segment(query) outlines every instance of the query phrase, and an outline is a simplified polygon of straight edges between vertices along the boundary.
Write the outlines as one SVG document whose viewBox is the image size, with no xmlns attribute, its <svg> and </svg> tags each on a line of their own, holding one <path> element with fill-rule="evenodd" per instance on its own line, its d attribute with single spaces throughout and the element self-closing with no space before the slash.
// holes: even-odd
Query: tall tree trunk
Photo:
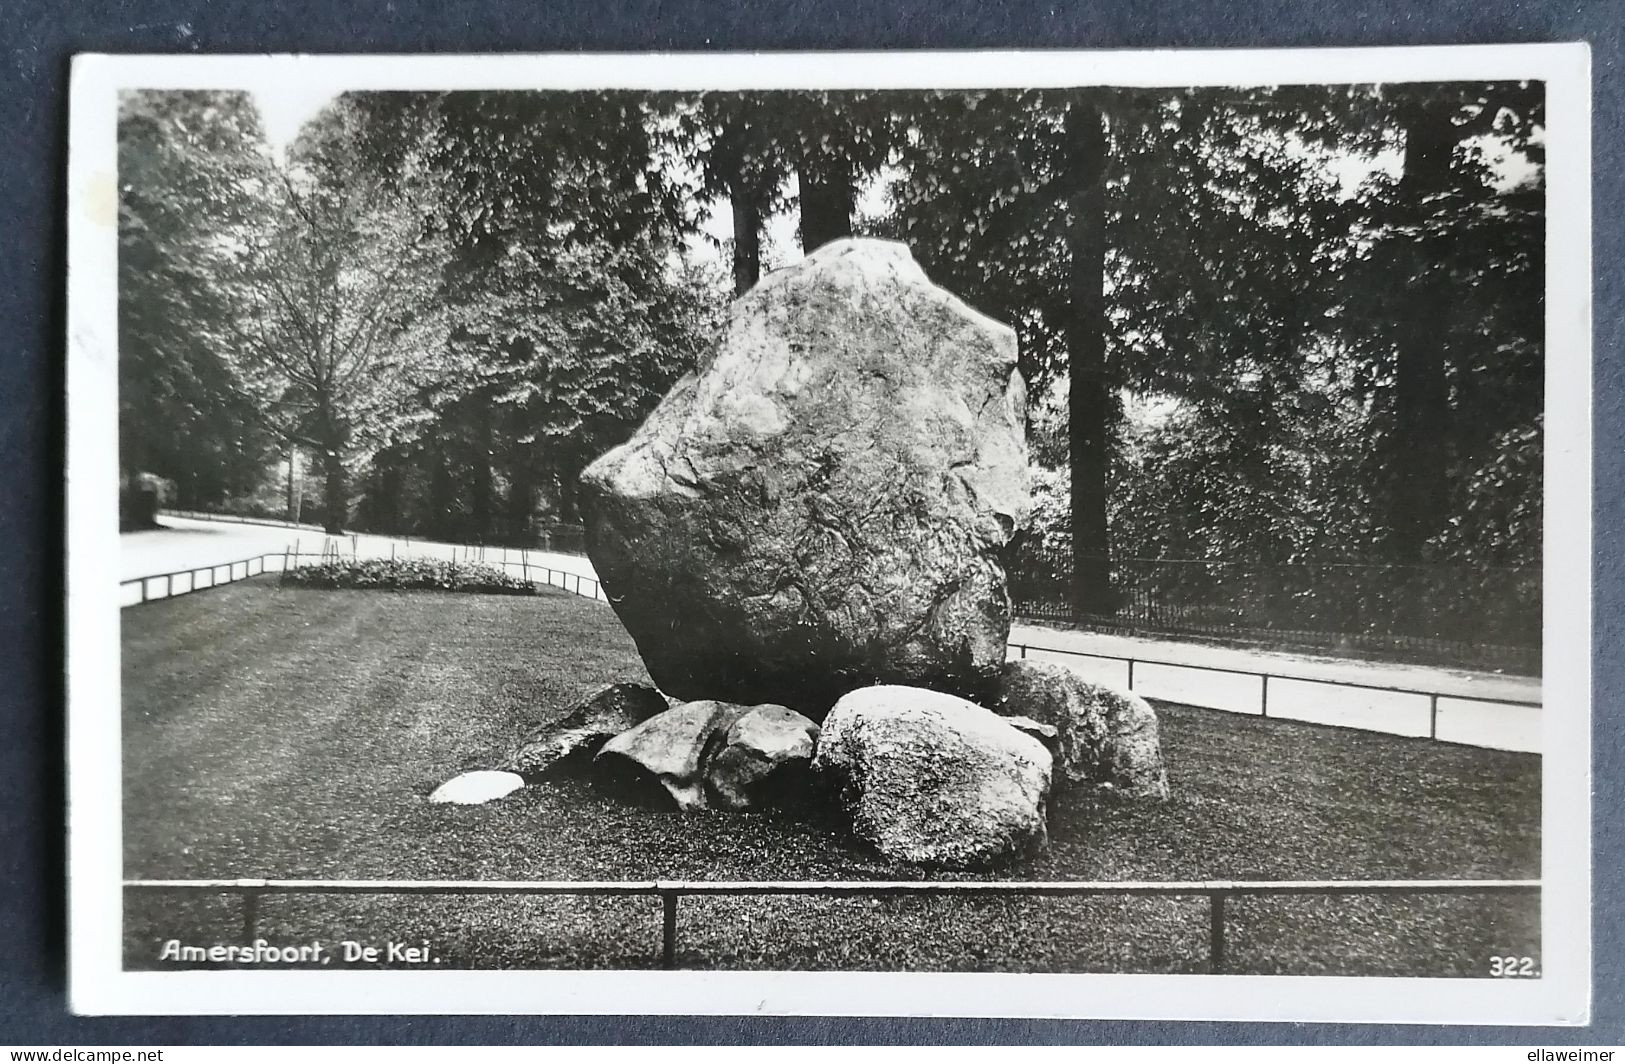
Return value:
<svg viewBox="0 0 1625 1064">
<path fill-rule="evenodd" d="M 119 507 L 119 526 L 121 532 L 151 526 L 150 516 L 156 510 L 147 503 L 140 476 L 141 462 L 138 456 L 139 423 L 127 413 L 121 409 L 119 423 L 119 446 L 118 450 L 120 478 Z M 128 393 L 128 379 L 121 379 L 120 387 Z"/>
<path fill-rule="evenodd" d="M 483 397 L 475 396 L 474 424 L 473 473 L 471 489 L 475 542 L 483 544 L 491 540 L 493 511 L 492 430 L 489 402 Z"/>
<path fill-rule="evenodd" d="M 733 248 L 733 272 L 735 295 L 743 295 L 759 281 L 761 268 L 760 237 L 762 222 L 762 212 L 756 202 L 752 192 L 744 188 L 742 182 L 733 190 L 731 198 L 734 235 Z"/>
<path fill-rule="evenodd" d="M 428 530 L 430 534 L 442 540 L 455 542 L 458 537 L 453 525 L 453 512 L 456 502 L 456 494 L 449 466 L 450 460 L 443 442 L 432 446 L 427 455 L 431 464 L 430 470 Z"/>
<path fill-rule="evenodd" d="M 1404 112 L 1406 146 L 1399 190 L 1401 221 L 1418 227 L 1417 252 L 1412 259 L 1418 272 L 1393 304 L 1401 317 L 1394 380 L 1393 424 L 1388 459 L 1390 482 L 1388 522 L 1391 554 L 1396 561 L 1412 563 L 1422 559 L 1426 541 L 1438 528 L 1447 498 L 1451 443 L 1454 434 L 1445 355 L 1431 322 L 1449 296 L 1428 267 L 1433 256 L 1423 246 L 1422 229 L 1429 213 L 1428 198 L 1450 188 L 1450 166 L 1458 135 L 1448 107 L 1429 107 L 1416 100 Z"/>
<path fill-rule="evenodd" d="M 845 172 L 827 173 L 803 163 L 798 168 L 800 204 L 801 240 L 803 251 L 809 254 L 829 241 L 852 236 L 852 217 L 855 207 L 855 182 L 851 174 Z"/>
<path fill-rule="evenodd" d="M 297 445 L 290 442 L 288 448 L 288 461 L 289 465 L 286 490 L 287 521 L 295 524 L 299 523 L 301 495 L 299 487 L 298 452 Z"/>
<path fill-rule="evenodd" d="M 372 501 L 373 518 L 377 523 L 377 530 L 389 533 L 400 532 L 404 481 L 401 459 L 398 454 L 392 451 L 380 456 L 378 463 L 378 471 Z"/>
<path fill-rule="evenodd" d="M 323 449 L 324 487 L 324 528 L 327 533 L 333 535 L 342 534 L 348 513 L 348 493 L 347 478 L 342 456 L 343 446 L 335 437 L 329 437 Z"/>
<path fill-rule="evenodd" d="M 348 444 L 348 429 L 334 412 L 330 393 L 323 391 L 318 394 L 317 439 L 321 449 L 324 478 L 323 501 L 325 532 L 334 535 L 341 534 L 348 516 L 348 486 L 343 456 Z"/>
<path fill-rule="evenodd" d="M 1070 519 L 1074 557 L 1073 605 L 1076 613 L 1106 615 L 1116 610 L 1110 577 L 1110 545 L 1107 518 L 1107 479 L 1112 413 L 1106 364 L 1105 223 L 1106 116 L 1098 100 L 1088 99 L 1074 103 L 1066 117 L 1072 191 L 1068 240 L 1071 266 L 1069 280 L 1072 309 L 1065 330 L 1069 361 L 1069 427 L 1071 502 Z"/>
<path fill-rule="evenodd" d="M 523 448 L 514 451 L 509 471 L 509 493 L 507 501 L 509 536 L 514 543 L 524 545 L 530 542 L 536 499 L 535 477 L 529 462 L 529 456 Z"/>
<path fill-rule="evenodd" d="M 561 521 L 570 524 L 580 523 L 582 519 L 579 506 L 579 477 L 587 463 L 573 454 L 566 454 L 559 457 L 556 464 L 558 489 L 556 512 Z"/>
</svg>

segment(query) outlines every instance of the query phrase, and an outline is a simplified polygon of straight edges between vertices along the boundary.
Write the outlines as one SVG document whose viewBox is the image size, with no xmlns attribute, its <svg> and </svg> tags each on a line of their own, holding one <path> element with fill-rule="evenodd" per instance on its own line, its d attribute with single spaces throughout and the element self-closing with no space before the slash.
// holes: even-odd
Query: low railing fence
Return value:
<svg viewBox="0 0 1625 1064">
<path fill-rule="evenodd" d="M 173 597 L 230 583 L 280 570 L 286 555 L 280 553 L 257 555 L 249 558 L 122 580 L 119 585 L 122 606 L 131 606 Z M 275 559 L 280 564 L 275 568 L 268 568 L 267 559 Z"/>
<path fill-rule="evenodd" d="M 1127 655 L 1096 653 L 1012 641 L 1008 648 L 1021 660 L 1038 653 L 1121 663 L 1126 665 L 1125 689 L 1139 693 L 1137 667 L 1145 666 L 1251 678 L 1259 681 L 1257 716 L 1270 717 L 1270 691 L 1272 679 L 1277 684 L 1304 684 L 1368 692 L 1425 700 L 1427 707 L 1427 738 L 1439 740 L 1439 713 L 1441 701 L 1541 710 L 1541 701 L 1426 690 L 1324 677 L 1291 676 L 1254 670 L 1171 661 Z M 1182 701 L 1175 697 L 1151 695 L 1166 701 Z"/>
<path fill-rule="evenodd" d="M 822 881 L 553 881 L 371 880 L 351 881 L 226 879 L 218 880 L 128 880 L 123 885 L 128 892 L 236 895 L 242 898 L 242 943 L 252 947 L 258 934 L 260 900 L 267 895 L 344 895 L 447 896 L 464 895 L 643 896 L 660 898 L 662 918 L 659 964 L 666 968 L 677 968 L 679 900 L 685 897 L 802 896 L 811 897 L 943 896 L 964 897 L 1121 897 L 1204 898 L 1208 904 L 1207 954 L 1209 971 L 1222 974 L 1227 968 L 1227 902 L 1230 898 L 1292 896 L 1349 897 L 1353 896 L 1532 895 L 1542 890 L 1540 880 L 1239 881 L 1136 882 L 1132 881 Z"/>
<path fill-rule="evenodd" d="M 328 546 L 321 553 L 291 550 L 254 555 L 248 558 L 127 579 L 120 582 L 121 606 L 133 606 L 175 597 L 271 573 L 279 573 L 303 566 L 330 563 L 344 556 Z M 527 550 L 513 549 L 511 558 L 506 554 L 483 561 L 476 547 L 456 560 L 495 566 L 531 582 L 567 591 L 582 597 L 608 602 L 607 595 L 596 578 L 547 566 L 530 560 Z"/>
</svg>

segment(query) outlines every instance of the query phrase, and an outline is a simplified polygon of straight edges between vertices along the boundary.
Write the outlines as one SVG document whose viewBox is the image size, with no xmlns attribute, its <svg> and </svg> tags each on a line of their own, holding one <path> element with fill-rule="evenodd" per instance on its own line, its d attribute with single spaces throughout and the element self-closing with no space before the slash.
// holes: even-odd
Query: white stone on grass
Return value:
<svg viewBox="0 0 1625 1064">
<path fill-rule="evenodd" d="M 523 787 L 525 783 L 524 778 L 514 772 L 486 770 L 478 770 L 463 773 L 443 783 L 429 797 L 430 803 L 445 803 L 465 805 L 478 805 L 502 798 Z"/>
</svg>

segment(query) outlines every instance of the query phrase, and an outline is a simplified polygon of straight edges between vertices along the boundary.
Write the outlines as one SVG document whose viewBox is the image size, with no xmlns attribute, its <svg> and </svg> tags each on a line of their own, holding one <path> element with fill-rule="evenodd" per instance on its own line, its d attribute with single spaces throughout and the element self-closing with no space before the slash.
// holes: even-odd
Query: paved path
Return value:
<svg viewBox="0 0 1625 1064">
<path fill-rule="evenodd" d="M 1542 697 L 1540 679 L 1457 669 L 1335 658 L 1018 625 L 1012 628 L 1010 656 L 1059 663 L 1092 681 L 1129 687 L 1143 696 L 1220 710 L 1347 727 L 1417 737 L 1433 735 L 1442 740 L 1512 751 L 1540 752 L 1543 709 L 1538 705 L 1506 705 L 1484 699 L 1539 703 Z M 1104 657 L 1082 657 L 1057 651 L 1076 651 Z M 1348 686 L 1355 684 L 1403 690 L 1390 691 Z"/>
<path fill-rule="evenodd" d="M 1105 634 L 1018 624 L 1011 631 L 1011 656 L 1053 661 L 1095 681 L 1130 687 L 1144 696 L 1229 711 L 1326 724 L 1412 736 L 1436 734 L 1439 739 L 1508 750 L 1539 752 L 1542 711 L 1538 706 L 1506 706 L 1481 699 L 1540 702 L 1540 679 L 1498 673 L 1339 658 Z M 326 543 L 335 543 L 342 554 L 366 557 L 412 556 L 458 559 L 480 549 L 440 542 L 369 535 L 328 537 L 316 526 L 289 527 L 162 516 L 163 529 L 121 535 L 122 579 L 241 560 L 258 554 L 279 554 L 297 544 L 301 553 L 320 554 Z M 569 587 L 573 577 L 596 581 L 590 561 L 582 556 L 527 550 L 528 564 L 555 570 L 554 582 Z M 518 574 L 522 568 L 520 551 L 485 547 L 484 560 Z M 1348 684 L 1401 689 L 1408 693 L 1363 689 Z M 1102 657 L 1081 657 L 1058 652 L 1075 651 Z M 1131 677 L 1127 658 L 1136 659 Z M 1267 685 L 1257 673 L 1271 674 Z"/>
<path fill-rule="evenodd" d="M 263 554 L 280 554 L 297 546 L 301 553 L 320 554 L 328 543 L 336 546 L 341 554 L 370 558 L 400 556 L 463 559 L 471 549 L 476 560 L 482 557 L 482 549 L 420 539 L 361 534 L 329 537 L 317 526 L 286 527 L 266 524 L 192 519 L 167 514 L 159 515 L 160 529 L 121 534 L 121 580 L 240 560 Z M 523 553 L 529 563 L 595 580 L 591 562 L 582 556 L 532 550 Z M 516 573 L 523 557 L 518 549 L 483 548 L 483 559 L 488 564 L 502 565 L 506 561 Z"/>
<path fill-rule="evenodd" d="M 1280 676 L 1433 691 L 1455 695 L 1539 702 L 1541 695 L 1541 679 L 1492 672 L 1366 660 L 1105 634 L 1018 623 L 1011 628 L 1011 642 L 1035 647 L 1073 650 L 1152 662 L 1161 661 L 1269 673 Z"/>
</svg>

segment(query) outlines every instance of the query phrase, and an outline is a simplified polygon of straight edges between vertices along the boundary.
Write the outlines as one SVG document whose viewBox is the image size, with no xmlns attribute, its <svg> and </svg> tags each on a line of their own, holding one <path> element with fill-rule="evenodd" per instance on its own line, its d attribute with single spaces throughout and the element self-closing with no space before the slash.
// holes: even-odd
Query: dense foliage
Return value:
<svg viewBox="0 0 1625 1064">
<path fill-rule="evenodd" d="M 1173 556 L 1283 563 L 1354 556 L 1399 561 L 1538 562 L 1539 461 L 1508 459 L 1516 440 L 1538 449 L 1542 363 L 1541 89 L 1525 85 L 1454 85 L 947 94 L 924 107 L 904 149 L 886 228 L 912 245 L 937 278 L 1021 332 L 1024 371 L 1035 386 L 1035 456 L 1046 468 L 1066 472 L 1063 484 L 1041 477 L 1039 541 L 1071 551 L 1084 582 L 1110 579 L 1112 558 Z M 1095 585 L 1076 592 L 1097 610 L 1111 598 Z"/>
<path fill-rule="evenodd" d="M 132 91 L 120 98 L 119 335 L 120 469 L 126 482 L 145 472 L 174 481 L 182 507 L 212 501 L 243 491 L 260 478 L 272 442 L 259 418 L 243 367 L 233 357 L 232 327 L 237 320 L 237 288 L 230 283 L 243 267 L 249 235 L 264 230 L 270 221 L 262 196 L 275 176 L 262 152 L 258 116 L 246 94 L 229 93 Z"/>
<path fill-rule="evenodd" d="M 336 98 L 282 155 L 264 144 L 251 100 L 229 93 L 132 93 L 121 122 L 124 466 L 184 482 L 198 505 L 248 495 L 290 448 L 321 471 L 326 523 L 515 544 L 574 520 L 574 481 L 586 462 L 625 439 L 717 331 L 727 298 L 759 277 L 766 227 L 790 215 L 806 249 L 857 230 L 906 241 L 934 279 L 1019 331 L 1040 503 L 1032 545 L 1070 558 L 1071 601 L 1086 612 L 1111 612 L 1137 557 L 1280 564 L 1356 560 L 1487 567 L 1536 565 L 1540 553 L 1544 114 L 1538 83 L 1218 89 L 1090 89 L 732 93 L 530 92 L 365 93 Z"/>
<path fill-rule="evenodd" d="M 692 367 L 721 307 L 723 282 L 679 255 L 690 205 L 656 164 L 666 122 L 656 100 L 634 94 L 478 93 L 354 98 L 371 116 L 377 168 L 399 175 L 417 152 L 435 183 L 450 247 L 433 301 L 450 308 L 451 327 L 437 373 L 415 393 L 420 417 L 375 458 L 360 518 L 379 527 L 420 529 L 450 539 L 527 541 L 540 504 L 564 522 L 573 519 L 576 476 L 594 457 L 627 438 L 678 376 Z"/>
</svg>

